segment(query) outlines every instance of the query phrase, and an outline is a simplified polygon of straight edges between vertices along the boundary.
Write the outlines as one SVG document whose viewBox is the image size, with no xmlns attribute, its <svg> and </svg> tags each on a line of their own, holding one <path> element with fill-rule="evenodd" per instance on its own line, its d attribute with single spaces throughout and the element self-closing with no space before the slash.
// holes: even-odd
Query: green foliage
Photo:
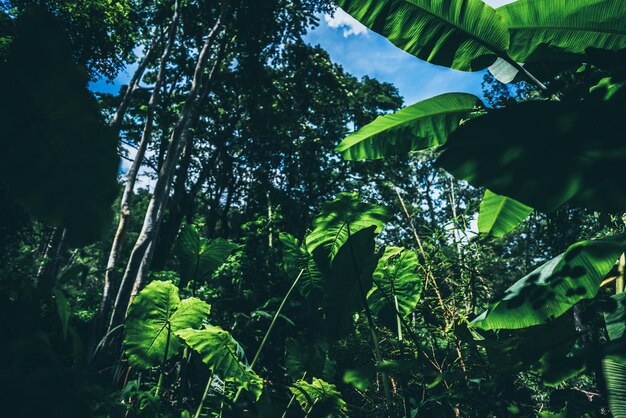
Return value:
<svg viewBox="0 0 626 418">
<path fill-rule="evenodd" d="M 617 361 L 610 358 L 606 358 L 602 360 L 603 371 L 605 376 L 608 395 L 608 402 L 610 406 L 613 417 L 618 418 L 622 418 L 626 417 L 626 364 Z"/>
<path fill-rule="evenodd" d="M 343 400 L 335 385 L 328 383 L 323 380 L 314 377 L 309 384 L 306 380 L 300 380 L 290 387 L 290 390 L 299 404 L 309 417 L 328 418 L 336 418 L 347 417 L 346 412 L 346 404 Z"/>
<path fill-rule="evenodd" d="M 372 30 L 383 35 L 400 48 L 428 62 L 464 71 L 475 71 L 483 69 L 494 62 L 494 55 L 504 54 L 509 45 L 509 35 L 502 19 L 495 10 L 480 0 L 439 1 L 425 0 L 413 0 L 409 1 L 393 0 L 376 1 L 372 0 L 341 0 L 336 3 L 343 9 Z"/>
<path fill-rule="evenodd" d="M 182 287 L 191 282 L 195 283 L 207 281 L 211 276 L 225 261 L 236 246 L 228 241 L 220 238 L 210 240 L 201 236 L 196 226 L 189 224 L 184 224 L 179 236 L 178 247 L 178 255 L 180 262 L 180 286 Z"/>
<path fill-rule="evenodd" d="M 452 133 L 437 163 L 458 178 L 466 180 L 473 185 L 486 187 L 495 193 L 507 196 L 536 209 L 551 212 L 566 203 L 599 211 L 617 212 L 626 209 L 626 193 L 622 193 L 618 167 L 626 164 L 625 146 L 621 140 L 620 113 L 619 107 L 596 103 L 526 102 L 491 111 L 485 116 L 473 119 Z"/>
<path fill-rule="evenodd" d="M 182 342 L 176 332 L 187 328 L 200 326 L 208 317 L 210 310 L 210 306 L 197 298 L 180 299 L 178 288 L 170 282 L 154 281 L 144 288 L 137 296 L 129 308 L 125 327 L 126 335 L 124 343 L 126 347 L 126 354 L 132 366 L 144 369 L 157 366 L 178 354 L 182 346 Z"/>
<path fill-rule="evenodd" d="M 326 284 L 323 305 L 326 317 L 327 328 L 330 335 L 339 336 L 348 330 L 351 323 L 353 314 L 363 309 L 366 295 L 372 285 L 372 276 L 376 267 L 381 254 L 376 251 L 375 246 L 376 226 L 371 226 L 350 235 L 349 239 L 342 245 L 333 261 Z"/>
<path fill-rule="evenodd" d="M 283 260 L 283 267 L 288 276 L 295 279 L 302 270 L 302 276 L 299 281 L 298 290 L 301 295 L 307 298 L 311 298 L 317 300 L 322 297 L 324 284 L 322 275 L 315 262 L 312 255 L 308 251 L 305 243 L 299 246 L 293 235 L 282 233 L 279 236 L 282 246 Z"/>
<path fill-rule="evenodd" d="M 383 255 L 380 259 L 373 275 L 374 286 L 367 296 L 367 301 L 373 313 L 390 328 L 397 328 L 396 311 L 405 319 L 416 309 L 419 302 L 423 286 L 423 277 L 417 273 L 418 259 L 416 252 L 397 247 L 387 247 Z"/>
<path fill-rule="evenodd" d="M 626 48 L 626 3 L 622 0 L 601 1 L 597 0 L 519 0 L 499 8 L 498 13 L 502 16 L 510 34 L 510 42 L 509 55 L 518 62 L 531 63 L 541 60 L 555 60 L 554 55 L 560 53 L 583 54 L 589 48 L 616 50 Z"/>
<path fill-rule="evenodd" d="M 331 360 L 328 355 L 329 345 L 324 339 L 315 340 L 311 345 L 309 342 L 303 344 L 293 339 L 288 339 L 285 343 L 285 366 L 289 377 L 294 380 L 301 379 L 305 372 L 308 377 L 319 377 L 331 381 L 333 380 L 335 373 L 335 361 Z"/>
<path fill-rule="evenodd" d="M 404 154 L 413 151 L 431 148 L 445 143 L 449 134 L 457 128 L 462 120 L 466 118 L 478 107 L 482 106 L 482 102 L 475 96 L 465 93 L 447 93 L 425 100 L 404 108 L 395 113 L 380 116 L 372 122 L 345 138 L 335 149 L 347 160 L 354 160 L 375 159 Z"/>
<path fill-rule="evenodd" d="M 619 235 L 602 239 L 579 242 L 570 246 L 566 252 L 554 258 L 517 282 L 506 291 L 504 297 L 491 305 L 488 309 L 472 322 L 473 326 L 483 329 L 517 329 L 545 323 L 563 314 L 580 300 L 595 297 L 602 281 L 614 265 L 619 256 L 626 250 L 626 236 Z"/>
<path fill-rule="evenodd" d="M 313 221 L 313 229 L 306 238 L 306 245 L 309 252 L 314 255 L 319 267 L 324 270 L 331 264 L 341 248 L 348 240 L 350 236 L 355 234 L 360 230 L 374 226 L 373 234 L 380 232 L 385 223 L 389 218 L 389 212 L 383 207 L 362 202 L 356 193 L 340 193 L 335 200 L 324 203 L 319 214 Z"/>
<path fill-rule="evenodd" d="M 485 347 L 490 365 L 502 373 L 518 372 L 529 368 L 539 362 L 545 354 L 563 347 L 569 350 L 577 337 L 577 333 L 573 321 L 564 314 L 550 323 L 496 333 L 478 332 L 474 334 L 472 343 Z"/>
<path fill-rule="evenodd" d="M 3 128 L 0 132 L 0 179 L 12 198 L 42 220 L 67 228 L 69 237 L 74 244 L 82 244 L 95 240 L 108 225 L 112 217 L 111 206 L 117 192 L 116 180 L 118 160 L 114 133 L 105 125 L 96 101 L 87 88 L 87 77 L 84 69 L 74 63 L 70 39 L 59 22 L 48 13 L 34 9 L 16 19 L 15 36 L 9 48 L 5 61 L 0 62 L 0 88 L 3 92 L 0 124 Z"/>
<path fill-rule="evenodd" d="M 501 237 L 516 228 L 520 223 L 526 219 L 533 209 L 515 200 L 505 196 L 498 195 L 488 190 L 486 190 L 480 206 L 480 210 L 478 220 L 478 226 L 479 232 L 489 234 L 495 237 Z"/>
<path fill-rule="evenodd" d="M 614 304 L 610 305 L 608 310 L 604 314 L 605 322 L 608 335 L 610 340 L 617 340 L 623 337 L 626 330 L 626 293 L 622 292 L 612 296 L 611 299 Z"/>
<path fill-rule="evenodd" d="M 242 388 L 250 393 L 256 401 L 260 398 L 263 388 L 263 380 L 248 366 L 243 349 L 235 339 L 226 331 L 217 326 L 206 325 L 201 331 L 190 328 L 177 330 L 175 334 L 182 339 L 193 349 L 200 354 L 203 362 L 209 366 L 211 370 L 225 380 L 234 382 L 237 388 Z"/>
<path fill-rule="evenodd" d="M 67 336 L 69 321 L 70 313 L 69 308 L 69 304 L 63 292 L 59 289 L 56 288 L 52 290 L 52 294 L 54 298 L 55 303 L 57 312 L 61 325 L 63 336 L 65 339 Z"/>
</svg>

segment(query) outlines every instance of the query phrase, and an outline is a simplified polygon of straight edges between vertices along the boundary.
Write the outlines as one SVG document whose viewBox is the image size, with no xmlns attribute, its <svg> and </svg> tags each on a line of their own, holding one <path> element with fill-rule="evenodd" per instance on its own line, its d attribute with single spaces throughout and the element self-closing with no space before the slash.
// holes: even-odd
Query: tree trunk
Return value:
<svg viewBox="0 0 626 418">
<path fill-rule="evenodd" d="M 58 270 L 59 259 L 65 239 L 66 231 L 64 228 L 59 227 L 55 227 L 50 236 L 43 255 L 43 260 L 38 270 L 34 283 L 37 288 L 45 292 L 50 290 L 53 286 L 55 277 Z"/>
<path fill-rule="evenodd" d="M 171 180 L 182 148 L 189 139 L 189 128 L 199 92 L 208 55 L 214 39 L 220 28 L 226 7 L 222 7 L 222 11 L 210 32 L 199 54 L 194 72 L 191 87 L 180 114 L 179 120 L 172 133 L 168 149 L 155 186 L 153 194 L 148 206 L 141 231 L 132 251 L 123 277 L 117 295 L 109 323 L 109 330 L 123 322 L 135 280 L 140 282 L 144 279 L 138 274 L 145 257 L 149 252 L 149 247 L 154 239 L 160 222 L 159 215 L 163 210 L 167 201 Z M 147 267 L 145 265 L 143 269 L 145 273 Z"/>
<path fill-rule="evenodd" d="M 130 102 L 130 98 L 136 89 L 154 53 L 156 45 L 159 43 L 163 35 L 157 31 L 148 50 L 144 56 L 129 83 L 121 102 L 109 123 L 109 126 L 117 132 L 121 129 L 121 125 L 125 114 Z"/>
<path fill-rule="evenodd" d="M 216 70 L 222 61 L 224 49 L 223 43 L 219 47 L 212 67 L 207 76 L 200 75 L 200 80 L 201 86 L 195 96 L 196 100 L 192 104 L 191 112 L 188 118 L 188 124 L 184 132 L 184 138 L 176 155 L 177 160 L 179 154 L 183 154 L 190 159 L 183 163 L 181 182 L 182 192 L 184 195 L 184 187 L 187 176 L 188 164 L 190 161 L 192 146 L 189 142 L 189 132 L 193 122 L 197 120 L 199 114 L 199 110 L 204 98 L 208 93 L 208 89 L 211 81 Z M 168 183 L 168 189 L 157 210 L 156 222 L 149 245 L 145 251 L 134 282 L 128 304 L 130 306 L 134 297 L 143 287 L 146 281 L 147 275 L 150 269 L 154 252 L 158 243 L 157 241 L 169 199 L 169 190 L 170 184 Z M 174 175 L 174 168 L 170 173 L 170 180 Z"/>
<path fill-rule="evenodd" d="M 165 75 L 166 66 L 174 41 L 177 30 L 179 17 L 178 11 L 179 5 L 178 0 L 176 0 L 171 23 L 168 30 L 168 39 L 162 54 L 153 91 L 148 103 L 145 122 L 136 156 L 129 170 L 120 205 L 120 216 L 118 225 L 111 248 L 105 273 L 103 294 L 96 323 L 96 335 L 98 334 L 108 311 L 113 291 L 112 287 L 115 271 L 117 267 L 120 253 L 125 237 L 130 216 L 130 204 L 138 175 L 147 147 L 151 140 L 155 107 L 159 100 L 159 94 Z"/>
</svg>

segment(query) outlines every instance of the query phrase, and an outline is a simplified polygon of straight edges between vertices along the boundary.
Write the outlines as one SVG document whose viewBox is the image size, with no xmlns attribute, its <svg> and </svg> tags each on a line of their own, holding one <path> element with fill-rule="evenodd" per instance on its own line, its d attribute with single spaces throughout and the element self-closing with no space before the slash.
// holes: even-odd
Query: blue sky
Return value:
<svg viewBox="0 0 626 418">
<path fill-rule="evenodd" d="M 332 60 L 341 65 L 350 73 L 359 77 L 366 75 L 384 81 L 393 83 L 399 90 L 407 105 L 446 92 L 467 92 L 482 97 L 481 81 L 485 72 L 467 73 L 433 65 L 420 60 L 396 47 L 383 37 L 369 30 L 339 8 L 333 16 L 320 16 L 320 25 L 306 35 L 305 40 L 314 45 L 318 44 L 328 52 Z M 483 0 L 495 8 L 515 0 Z"/>
<path fill-rule="evenodd" d="M 446 92 L 470 92 L 482 98 L 481 82 L 484 72 L 467 73 L 433 65 L 420 60 L 396 47 L 383 37 L 369 30 L 340 9 L 332 16 L 319 16 L 320 24 L 305 36 L 305 40 L 314 45 L 318 44 L 328 52 L 332 60 L 341 65 L 350 73 L 359 77 L 366 75 L 384 81 L 393 83 L 399 90 L 405 101 L 405 105 L 411 104 L 429 97 Z M 93 91 L 116 93 L 120 85 L 128 83 L 129 75 L 134 69 L 134 64 L 118 75 L 113 84 L 106 84 L 103 80 L 93 83 L 89 86 Z M 508 3 L 514 0 L 483 0 L 495 7 Z"/>
<path fill-rule="evenodd" d="M 443 93 L 452 91 L 467 92 L 482 96 L 481 83 L 484 72 L 468 73 L 433 65 L 419 59 L 394 46 L 386 38 L 369 30 L 340 9 L 332 16 L 320 16 L 320 25 L 306 35 L 305 40 L 314 45 L 318 44 L 328 52 L 332 60 L 341 65 L 350 73 L 358 77 L 366 75 L 382 81 L 390 82 L 396 86 L 405 100 L 406 105 Z"/>
</svg>

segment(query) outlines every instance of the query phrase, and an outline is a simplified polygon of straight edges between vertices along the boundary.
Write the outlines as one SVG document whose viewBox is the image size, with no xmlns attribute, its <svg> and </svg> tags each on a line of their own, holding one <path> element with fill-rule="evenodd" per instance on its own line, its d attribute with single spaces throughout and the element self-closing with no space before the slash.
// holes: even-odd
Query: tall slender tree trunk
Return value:
<svg viewBox="0 0 626 418">
<path fill-rule="evenodd" d="M 58 226 L 53 229 L 43 254 L 43 260 L 39 267 L 34 283 L 37 288 L 46 291 L 51 289 L 58 270 L 59 260 L 65 239 L 66 231 L 64 228 Z"/>
<path fill-rule="evenodd" d="M 224 2 L 222 10 L 210 32 L 199 54 L 194 71 L 191 87 L 181 111 L 179 119 L 172 133 L 166 156 L 160 171 L 155 185 L 153 194 L 148 206 L 141 231 L 132 251 L 117 294 L 109 324 L 109 331 L 123 321 L 129 302 L 134 282 L 143 280 L 138 274 L 145 257 L 149 253 L 148 249 L 155 239 L 160 221 L 159 213 L 162 214 L 169 192 L 170 185 L 179 156 L 181 150 L 189 138 L 189 129 L 199 93 L 208 56 L 214 40 L 221 26 L 225 10 Z"/>
<path fill-rule="evenodd" d="M 185 131 L 181 133 L 184 137 L 180 144 L 179 150 L 175 157 L 178 160 L 181 153 L 185 155 L 189 152 L 189 160 L 184 163 L 185 166 L 181 172 L 181 186 L 184 194 L 184 187 L 188 172 L 188 164 L 190 161 L 192 146 L 189 142 L 189 132 L 193 122 L 198 119 L 199 110 L 204 98 L 208 93 L 209 85 L 223 57 L 224 45 L 219 45 L 214 63 L 207 76 L 203 77 L 201 72 L 200 79 L 201 87 L 195 95 L 196 99 L 192 104 L 192 108 Z M 158 207 L 155 224 L 149 244 L 142 258 L 141 263 L 137 272 L 129 300 L 128 306 L 144 285 L 151 265 L 153 256 L 157 245 L 157 240 L 169 199 L 169 190 L 172 177 L 173 178 L 175 170 L 173 168 L 170 173 L 170 183 L 168 183 L 168 190 L 165 194 Z"/>
<path fill-rule="evenodd" d="M 116 131 L 116 132 L 120 130 L 123 119 L 130 102 L 130 99 L 135 90 L 136 90 L 148 64 L 152 58 L 156 49 L 156 47 L 163 36 L 157 29 L 155 35 L 146 53 L 140 62 L 136 70 L 131 79 L 120 104 L 110 121 L 108 125 Z"/>
<path fill-rule="evenodd" d="M 162 54 L 153 91 L 147 106 L 146 117 L 137 153 L 128 173 L 120 205 L 120 216 L 117 228 L 108 258 L 105 274 L 103 294 L 96 323 L 96 334 L 98 334 L 108 311 L 113 291 L 112 287 L 115 271 L 117 267 L 120 253 L 127 230 L 130 213 L 130 204 L 138 175 L 147 147 L 151 140 L 155 108 L 159 100 L 159 93 L 165 77 L 166 66 L 174 41 L 177 30 L 179 17 L 179 1 L 175 0 L 174 9 L 171 23 L 168 32 L 168 38 Z"/>
</svg>

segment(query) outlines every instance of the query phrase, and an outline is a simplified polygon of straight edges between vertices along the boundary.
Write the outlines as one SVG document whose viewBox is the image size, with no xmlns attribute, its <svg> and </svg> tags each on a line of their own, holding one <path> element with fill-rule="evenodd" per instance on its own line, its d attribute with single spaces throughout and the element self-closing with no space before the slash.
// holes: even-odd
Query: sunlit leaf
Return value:
<svg viewBox="0 0 626 418">
<path fill-rule="evenodd" d="M 427 0 L 338 0 L 337 4 L 361 23 L 390 40 L 395 45 L 413 55 L 428 62 L 464 71 L 477 71 L 485 68 L 495 61 L 495 55 L 503 55 L 509 46 L 509 35 L 501 17 L 488 5 L 480 0 L 435 1 Z"/>
<path fill-rule="evenodd" d="M 611 50 L 626 48 L 626 0 L 519 0 L 498 8 L 498 13 L 502 16 L 510 34 L 509 56 L 518 61 L 528 63 L 544 58 L 537 51 L 543 47 L 549 47 L 553 51 L 562 51 L 568 53 L 583 54 L 589 47 Z"/>
<path fill-rule="evenodd" d="M 415 309 L 419 302 L 423 285 L 423 278 L 417 273 L 418 263 L 417 254 L 413 251 L 397 247 L 387 247 L 377 266 L 373 276 L 374 286 L 367 296 L 367 301 L 373 313 L 389 327 L 395 328 L 397 323 L 396 312 L 397 310 L 403 318 L 407 318 Z"/>
<path fill-rule="evenodd" d="M 306 245 L 309 252 L 315 256 L 322 269 L 327 268 L 350 235 L 354 235 L 360 230 L 374 226 L 376 233 L 380 232 L 390 217 L 388 211 L 383 207 L 362 202 L 356 193 L 340 193 L 335 200 L 323 203 L 320 214 L 313 220 L 313 230 L 306 238 Z"/>
<path fill-rule="evenodd" d="M 626 235 L 618 235 L 602 239 L 579 242 L 570 246 L 566 252 L 551 260 L 517 282 L 506 291 L 504 297 L 490 306 L 487 310 L 472 322 L 472 326 L 484 329 L 517 329 L 545 323 L 560 316 L 580 300 L 595 297 L 603 279 L 609 272 L 620 255 L 626 248 Z"/>
<path fill-rule="evenodd" d="M 445 93 L 406 107 L 394 113 L 380 116 L 370 123 L 347 137 L 334 149 L 342 154 L 345 160 L 354 160 L 377 159 L 393 155 L 405 154 L 412 151 L 430 148 L 443 144 L 450 133 L 458 127 L 461 120 L 468 117 L 477 107 L 482 106 L 482 102 L 476 96 L 465 93 Z"/>
<path fill-rule="evenodd" d="M 243 349 L 235 339 L 228 332 L 217 326 L 207 326 L 203 329 L 197 330 L 190 328 L 176 331 L 176 335 L 181 338 L 193 349 L 200 354 L 203 362 L 208 365 L 213 372 L 218 374 L 222 379 L 234 382 L 237 388 L 242 388 L 252 394 L 256 401 L 260 398 L 263 387 L 263 380 L 248 366 Z"/>
<path fill-rule="evenodd" d="M 314 377 L 310 383 L 302 379 L 289 388 L 296 400 L 309 417 L 330 418 L 339 418 L 346 417 L 347 407 L 335 385 L 328 383 L 323 380 Z"/>
<path fill-rule="evenodd" d="M 478 220 L 478 226 L 479 232 L 489 234 L 495 237 L 501 237 L 516 228 L 522 221 L 526 219 L 533 209 L 515 200 L 505 196 L 498 195 L 488 190 L 486 190 L 480 206 L 480 210 Z"/>
<path fill-rule="evenodd" d="M 281 242 L 283 257 L 283 266 L 287 274 L 291 279 L 295 279 L 302 270 L 302 275 L 298 283 L 298 291 L 303 296 L 313 300 L 317 300 L 322 296 L 324 284 L 322 274 L 316 264 L 313 257 L 307 249 L 306 242 L 299 246 L 294 237 L 289 234 L 280 233 L 279 238 Z"/>
<path fill-rule="evenodd" d="M 148 368 L 158 366 L 164 361 L 173 357 L 179 352 L 182 342 L 175 332 L 187 328 L 200 326 L 210 313 L 210 306 L 197 298 L 190 298 L 180 301 L 178 288 L 169 281 L 154 281 L 149 284 L 138 294 L 129 308 L 125 329 L 126 335 L 124 343 L 126 347 L 126 354 L 131 365 L 140 368 Z"/>
</svg>

